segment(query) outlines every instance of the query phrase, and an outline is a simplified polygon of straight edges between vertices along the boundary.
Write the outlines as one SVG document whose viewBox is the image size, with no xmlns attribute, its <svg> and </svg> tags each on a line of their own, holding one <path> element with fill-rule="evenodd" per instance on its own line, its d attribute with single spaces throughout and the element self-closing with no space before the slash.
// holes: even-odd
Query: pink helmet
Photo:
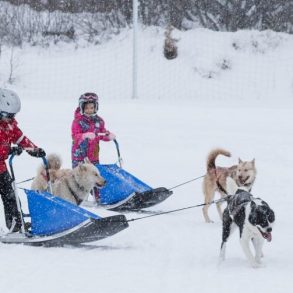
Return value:
<svg viewBox="0 0 293 293">
<path fill-rule="evenodd" d="M 99 100 L 98 96 L 94 93 L 86 93 L 82 95 L 81 95 L 79 99 L 79 102 L 80 112 L 83 116 L 84 112 L 84 108 L 85 104 L 89 103 L 93 103 L 95 106 L 95 114 L 98 110 L 98 106 L 99 106 L 98 100 Z"/>
</svg>

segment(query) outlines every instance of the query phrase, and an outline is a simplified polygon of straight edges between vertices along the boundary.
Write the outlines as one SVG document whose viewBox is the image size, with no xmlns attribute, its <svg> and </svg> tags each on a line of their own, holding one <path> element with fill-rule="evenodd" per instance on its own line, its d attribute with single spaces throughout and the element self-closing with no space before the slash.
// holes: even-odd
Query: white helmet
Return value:
<svg viewBox="0 0 293 293">
<path fill-rule="evenodd" d="M 0 113 L 3 113 L 10 114 L 14 115 L 20 111 L 21 107 L 21 103 L 19 98 L 17 94 L 11 90 L 3 89 L 0 88 Z"/>
</svg>

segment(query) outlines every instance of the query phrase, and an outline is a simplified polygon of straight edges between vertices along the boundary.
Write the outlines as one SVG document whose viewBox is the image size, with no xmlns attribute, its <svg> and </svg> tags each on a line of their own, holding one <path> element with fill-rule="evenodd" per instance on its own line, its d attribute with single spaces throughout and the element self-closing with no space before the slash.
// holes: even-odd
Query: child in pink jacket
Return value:
<svg viewBox="0 0 293 293">
<path fill-rule="evenodd" d="M 72 124 L 72 137 L 73 141 L 72 148 L 72 166 L 75 167 L 87 157 L 94 165 L 99 163 L 99 140 L 108 141 L 115 140 L 115 135 L 106 129 L 104 120 L 99 116 L 97 114 L 99 104 L 98 101 L 98 96 L 94 93 L 84 93 L 79 99 L 79 107 L 75 111 L 75 117 Z"/>
<path fill-rule="evenodd" d="M 115 140 L 115 135 L 106 129 L 104 120 L 99 116 L 97 114 L 99 104 L 98 97 L 95 93 L 84 93 L 79 99 L 79 107 L 75 110 L 75 114 L 74 119 L 72 123 L 72 137 L 73 141 L 72 146 L 72 168 L 76 167 L 79 163 L 83 162 L 86 157 L 94 164 L 99 164 L 99 140 L 108 141 Z M 95 195 L 98 201 L 98 191 Z"/>
</svg>

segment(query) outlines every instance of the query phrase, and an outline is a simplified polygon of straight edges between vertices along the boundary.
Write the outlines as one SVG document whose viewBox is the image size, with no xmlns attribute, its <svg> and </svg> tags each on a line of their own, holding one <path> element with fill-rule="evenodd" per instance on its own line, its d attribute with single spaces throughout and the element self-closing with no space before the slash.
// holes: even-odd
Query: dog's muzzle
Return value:
<svg viewBox="0 0 293 293">
<path fill-rule="evenodd" d="M 250 178 L 250 176 L 245 177 L 245 178 L 241 176 L 239 176 L 238 179 L 241 184 L 241 185 L 245 185 L 245 184 Z"/>
<path fill-rule="evenodd" d="M 98 183 L 96 183 L 96 186 L 100 189 L 106 185 L 106 179 L 102 184 Z"/>
<path fill-rule="evenodd" d="M 271 242 L 272 238 L 272 233 L 271 235 L 272 229 L 273 228 L 268 228 L 266 232 L 262 231 L 259 227 L 257 227 L 263 238 L 267 240 L 269 242 Z"/>
</svg>

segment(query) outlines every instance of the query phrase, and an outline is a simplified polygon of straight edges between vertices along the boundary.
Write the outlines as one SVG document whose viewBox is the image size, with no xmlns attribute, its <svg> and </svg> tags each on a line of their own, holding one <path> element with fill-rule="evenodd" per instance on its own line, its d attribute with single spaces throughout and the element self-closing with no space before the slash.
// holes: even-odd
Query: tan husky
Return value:
<svg viewBox="0 0 293 293">
<path fill-rule="evenodd" d="M 61 158 L 55 154 L 50 154 L 48 158 L 49 173 L 52 185 L 52 192 L 53 194 L 73 203 L 79 205 L 82 201 L 86 199 L 92 189 L 96 186 L 99 188 L 103 187 L 106 183 L 105 179 L 101 176 L 97 168 L 86 158 L 85 163 L 79 165 L 73 169 L 61 169 Z M 48 190 L 48 183 L 44 166 L 41 166 L 38 170 L 37 175 L 32 183 L 31 187 L 33 190 L 44 191 Z"/>
<path fill-rule="evenodd" d="M 208 215 L 208 211 L 209 205 L 207 204 L 214 199 L 215 192 L 218 191 L 223 198 L 226 194 L 218 188 L 217 182 L 226 190 L 226 180 L 228 176 L 232 177 L 236 182 L 239 187 L 245 187 L 249 191 L 250 191 L 255 180 L 257 172 L 255 166 L 255 158 L 251 161 L 242 161 L 239 157 L 239 163 L 230 167 L 216 167 L 215 162 L 218 155 L 223 155 L 227 157 L 231 156 L 230 152 L 220 148 L 211 151 L 208 156 L 207 161 L 207 172 L 204 178 L 203 182 L 203 186 L 204 200 L 206 205 L 203 208 L 203 213 L 206 223 L 212 222 Z M 217 208 L 220 218 L 222 219 L 221 203 L 217 203 Z"/>
</svg>

